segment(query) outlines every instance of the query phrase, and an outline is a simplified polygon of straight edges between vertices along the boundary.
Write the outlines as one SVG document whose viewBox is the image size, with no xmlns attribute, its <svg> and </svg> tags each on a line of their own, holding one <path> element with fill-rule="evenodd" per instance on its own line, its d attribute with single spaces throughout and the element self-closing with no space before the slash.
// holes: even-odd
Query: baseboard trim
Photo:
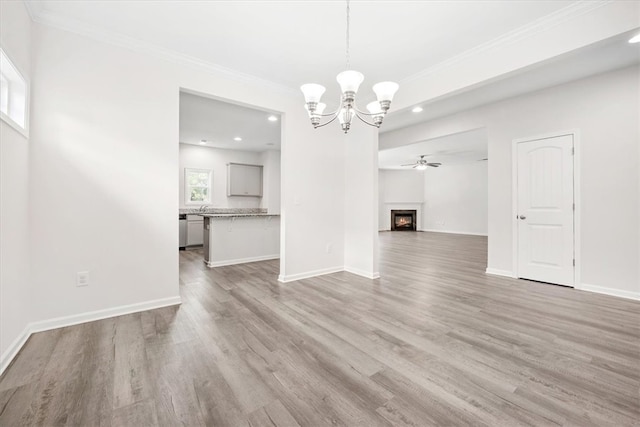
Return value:
<svg viewBox="0 0 640 427">
<path fill-rule="evenodd" d="M 290 275 L 281 275 L 277 278 L 279 282 L 286 283 L 304 279 L 344 271 L 343 265 L 338 267 L 333 267 L 322 269 L 301 273 Z"/>
<path fill-rule="evenodd" d="M 269 255 L 256 257 L 252 257 L 237 259 L 213 262 L 209 261 L 206 262 L 206 265 L 211 268 L 226 266 L 255 262 L 277 259 L 279 259 L 281 254 L 275 254 Z"/>
<path fill-rule="evenodd" d="M 366 271 L 350 267 L 344 267 L 344 271 L 353 274 L 370 279 L 376 279 L 380 278 L 380 276 L 379 272 L 375 272 L 371 273 Z"/>
<path fill-rule="evenodd" d="M 487 237 L 488 235 L 489 234 L 485 233 L 465 232 L 448 230 L 434 229 L 420 229 L 417 231 L 428 232 L 432 232 L 450 234 L 465 235 L 480 236 Z"/>
<path fill-rule="evenodd" d="M 507 277 L 511 278 L 515 278 L 514 274 L 510 271 L 497 269 L 491 268 L 486 268 L 486 274 Z"/>
<path fill-rule="evenodd" d="M 178 296 L 160 299 L 89 312 L 74 315 L 55 318 L 42 321 L 34 322 L 28 324 L 23 332 L 11 345 L 0 358 L 0 374 L 2 374 L 27 341 L 31 334 L 35 333 L 104 319 L 144 311 L 181 304 L 181 298 Z"/>
<path fill-rule="evenodd" d="M 635 300 L 640 300 L 640 292 L 636 292 L 620 290 L 612 288 L 593 285 L 582 283 L 579 289 L 580 290 L 608 295 L 618 297 Z"/>
<path fill-rule="evenodd" d="M 16 356 L 29 338 L 31 334 L 30 325 L 27 325 L 20 335 L 14 340 L 4 353 L 0 357 L 0 375 L 4 372 L 11 362 Z"/>
<path fill-rule="evenodd" d="M 67 316 L 31 323 L 31 333 L 40 332 L 44 331 L 103 319 L 113 317 L 174 305 L 181 304 L 181 297 L 172 297 L 154 300 L 106 309 L 93 311 L 70 316 Z"/>
</svg>

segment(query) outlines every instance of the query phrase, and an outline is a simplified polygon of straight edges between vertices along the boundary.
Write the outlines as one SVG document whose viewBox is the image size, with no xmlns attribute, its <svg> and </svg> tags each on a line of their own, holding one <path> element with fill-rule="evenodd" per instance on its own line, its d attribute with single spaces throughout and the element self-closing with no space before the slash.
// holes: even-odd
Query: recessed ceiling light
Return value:
<svg viewBox="0 0 640 427">
<path fill-rule="evenodd" d="M 272 115 L 268 117 L 268 119 L 269 121 L 274 122 L 278 121 L 278 118 L 276 116 Z"/>
<path fill-rule="evenodd" d="M 265 144 L 268 146 L 273 146 L 276 144 L 270 142 L 270 143 Z"/>
<path fill-rule="evenodd" d="M 240 137 L 236 137 L 232 139 L 235 139 L 233 140 L 238 142 L 243 140 L 242 139 L 241 137 Z"/>
<path fill-rule="evenodd" d="M 418 113 L 423 111 L 423 108 L 419 106 L 415 107 L 412 110 L 413 113 Z"/>
<path fill-rule="evenodd" d="M 639 34 L 635 36 L 629 40 L 629 43 L 640 43 L 640 34 Z"/>
</svg>

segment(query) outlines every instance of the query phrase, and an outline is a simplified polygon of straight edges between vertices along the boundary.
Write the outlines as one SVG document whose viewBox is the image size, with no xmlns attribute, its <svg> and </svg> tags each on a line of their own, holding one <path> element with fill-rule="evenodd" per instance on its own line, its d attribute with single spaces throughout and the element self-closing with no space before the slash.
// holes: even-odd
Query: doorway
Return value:
<svg viewBox="0 0 640 427">
<path fill-rule="evenodd" d="M 280 226 L 281 114 L 231 102 L 181 88 L 179 96 L 179 171 L 178 175 L 179 193 L 180 248 L 184 249 L 179 259 L 188 261 L 199 258 L 210 268 L 280 258 Z"/>
<path fill-rule="evenodd" d="M 574 287 L 576 283 L 576 231 L 575 148 L 574 134 L 567 133 L 514 142 L 514 256 L 515 276 L 520 278 L 561 285 Z"/>
</svg>

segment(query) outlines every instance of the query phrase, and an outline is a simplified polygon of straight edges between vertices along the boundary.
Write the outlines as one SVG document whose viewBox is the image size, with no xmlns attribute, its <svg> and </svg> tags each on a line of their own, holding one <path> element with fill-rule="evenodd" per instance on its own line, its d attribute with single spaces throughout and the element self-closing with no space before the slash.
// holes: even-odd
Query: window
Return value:
<svg viewBox="0 0 640 427">
<path fill-rule="evenodd" d="M 199 169 L 185 168 L 185 204 L 197 204 L 202 205 L 211 203 L 211 195 L 212 171 L 207 169 Z"/>
<path fill-rule="evenodd" d="M 27 82 L 6 54 L 4 50 L 0 49 L 0 116 L 4 121 L 17 130 L 27 136 L 27 114 L 28 86 Z"/>
</svg>

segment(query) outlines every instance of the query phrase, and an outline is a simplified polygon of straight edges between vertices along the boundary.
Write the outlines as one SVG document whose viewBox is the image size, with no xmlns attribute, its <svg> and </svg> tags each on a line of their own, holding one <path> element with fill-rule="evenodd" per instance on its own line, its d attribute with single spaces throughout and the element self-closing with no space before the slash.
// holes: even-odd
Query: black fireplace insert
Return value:
<svg viewBox="0 0 640 427">
<path fill-rule="evenodd" d="M 417 231 L 416 216 L 416 210 L 391 210 L 391 231 Z"/>
</svg>

